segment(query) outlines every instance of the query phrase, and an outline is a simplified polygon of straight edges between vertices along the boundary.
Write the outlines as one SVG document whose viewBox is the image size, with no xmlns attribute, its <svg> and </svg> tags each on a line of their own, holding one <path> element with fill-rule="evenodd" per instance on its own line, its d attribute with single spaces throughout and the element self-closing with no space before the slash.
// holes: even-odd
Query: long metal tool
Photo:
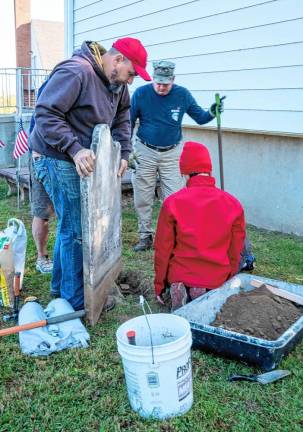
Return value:
<svg viewBox="0 0 303 432">
<path fill-rule="evenodd" d="M 276 381 L 289 375 L 291 371 L 285 370 L 274 370 L 272 371 L 258 375 L 235 375 L 231 376 L 228 380 L 232 382 L 235 381 L 244 381 L 257 382 L 261 384 L 268 384 Z"/>
<path fill-rule="evenodd" d="M 0 337 L 9 335 L 21 332 L 22 331 L 28 330 L 41 327 L 44 327 L 48 325 L 55 324 L 75 319 L 84 317 L 85 315 L 85 310 L 80 310 L 73 312 L 53 317 L 47 319 L 25 324 L 7 328 L 0 330 Z"/>
<path fill-rule="evenodd" d="M 220 178 L 220 184 L 221 190 L 224 190 L 224 182 L 223 163 L 223 159 L 222 142 L 221 121 L 221 114 L 219 110 L 219 106 L 222 100 L 223 101 L 226 97 L 227 96 L 223 96 L 221 99 L 219 93 L 215 93 L 216 111 L 217 128 L 218 136 L 218 144 L 219 158 Z"/>
</svg>

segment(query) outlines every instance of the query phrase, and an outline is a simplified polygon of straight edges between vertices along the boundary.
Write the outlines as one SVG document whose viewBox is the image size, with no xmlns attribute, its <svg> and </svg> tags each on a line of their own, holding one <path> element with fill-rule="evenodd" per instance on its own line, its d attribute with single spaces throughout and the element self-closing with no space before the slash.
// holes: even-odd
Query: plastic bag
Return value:
<svg viewBox="0 0 303 432">
<path fill-rule="evenodd" d="M 20 287 L 21 289 L 23 279 L 25 262 L 27 238 L 25 227 L 22 221 L 18 219 L 12 218 L 8 220 L 7 227 L 2 231 L 0 231 L 0 285 L 2 301 L 3 306 L 10 306 L 13 304 L 14 292 L 14 274 L 18 272 L 20 273 Z"/>
</svg>

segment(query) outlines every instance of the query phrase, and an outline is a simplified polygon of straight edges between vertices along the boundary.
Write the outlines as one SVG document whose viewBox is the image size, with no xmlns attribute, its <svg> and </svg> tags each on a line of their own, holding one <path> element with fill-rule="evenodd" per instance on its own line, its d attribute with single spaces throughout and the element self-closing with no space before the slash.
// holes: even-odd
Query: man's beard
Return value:
<svg viewBox="0 0 303 432">
<path fill-rule="evenodd" d="M 112 71 L 111 76 L 109 82 L 110 80 L 110 87 L 109 85 L 110 90 L 114 93 L 119 93 L 121 90 L 124 84 L 126 84 L 127 83 L 120 81 L 122 80 L 117 79 L 118 75 L 117 69 L 116 68 Z"/>
</svg>

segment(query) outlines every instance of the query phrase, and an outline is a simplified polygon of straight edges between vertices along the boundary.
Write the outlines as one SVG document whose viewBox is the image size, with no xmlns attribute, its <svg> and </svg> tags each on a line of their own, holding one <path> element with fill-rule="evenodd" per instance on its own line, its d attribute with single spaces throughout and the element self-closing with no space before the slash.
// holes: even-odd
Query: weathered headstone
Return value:
<svg viewBox="0 0 303 432">
<path fill-rule="evenodd" d="M 97 125 L 94 130 L 91 147 L 96 156 L 94 173 L 90 176 L 81 180 L 81 213 L 82 225 L 83 259 L 84 291 L 86 315 L 92 325 L 96 323 L 101 313 L 106 300 L 108 292 L 121 270 L 121 180 L 117 175 L 120 163 L 120 143 L 112 141 L 110 130 L 107 125 Z"/>
</svg>

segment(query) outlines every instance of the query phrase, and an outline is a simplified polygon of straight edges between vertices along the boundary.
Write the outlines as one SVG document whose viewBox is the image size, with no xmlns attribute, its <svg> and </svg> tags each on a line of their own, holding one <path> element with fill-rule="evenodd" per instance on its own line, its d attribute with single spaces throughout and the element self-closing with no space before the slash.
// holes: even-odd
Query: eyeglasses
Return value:
<svg viewBox="0 0 303 432">
<path fill-rule="evenodd" d="M 135 70 L 134 72 L 128 72 L 128 77 L 130 78 L 138 76 L 138 74 Z"/>
</svg>

